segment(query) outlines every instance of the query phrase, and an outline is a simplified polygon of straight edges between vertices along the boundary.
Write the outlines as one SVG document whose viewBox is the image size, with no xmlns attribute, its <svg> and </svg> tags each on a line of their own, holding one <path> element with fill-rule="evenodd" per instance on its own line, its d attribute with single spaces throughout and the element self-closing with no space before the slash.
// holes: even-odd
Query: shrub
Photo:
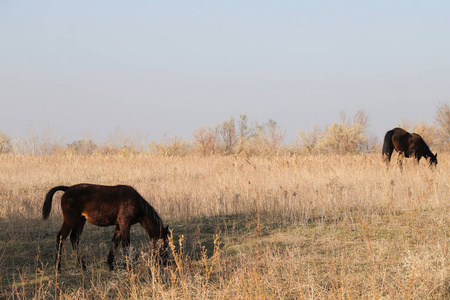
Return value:
<svg viewBox="0 0 450 300">
<path fill-rule="evenodd" d="M 0 153 L 10 153 L 12 150 L 12 142 L 9 136 L 2 132 L 0 132 Z"/>
<path fill-rule="evenodd" d="M 438 141 L 439 147 L 443 150 L 450 150 L 450 107 L 449 103 L 441 103 L 438 108 L 435 119 L 436 122 L 438 127 L 439 135 Z"/>
<path fill-rule="evenodd" d="M 312 154 L 316 154 L 319 152 L 318 147 L 319 140 L 322 138 L 323 133 L 322 131 L 317 124 L 314 124 L 312 130 L 310 131 L 301 131 L 297 132 L 297 136 L 301 140 L 297 142 L 300 144 L 300 148 L 302 149 L 306 149 L 307 153 L 311 155 Z"/>
<path fill-rule="evenodd" d="M 369 152 L 369 141 L 367 129 L 368 125 L 368 116 L 364 111 L 359 111 L 355 114 L 352 122 L 347 119 L 345 113 L 341 112 L 339 121 L 332 124 L 325 129 L 321 138 L 319 139 L 318 144 L 321 149 L 326 152 L 332 152 L 338 154 Z"/>
<path fill-rule="evenodd" d="M 90 140 L 81 140 L 75 141 L 70 144 L 67 145 L 67 148 L 70 153 L 73 154 L 86 156 L 87 155 L 92 155 L 98 147 L 93 141 L 89 139 Z"/>
<path fill-rule="evenodd" d="M 204 156 L 207 155 L 211 155 L 216 153 L 217 149 L 217 134 L 215 130 L 214 130 L 210 127 L 199 127 L 197 131 L 194 132 L 193 136 L 194 142 L 197 152 Z"/>
<path fill-rule="evenodd" d="M 191 153 L 192 148 L 189 143 L 182 138 L 176 135 L 172 136 L 174 137 L 169 138 L 165 138 L 163 142 L 157 143 L 153 142 L 149 144 L 149 152 L 154 155 L 161 156 L 169 157 L 178 156 L 185 156 Z"/>
<path fill-rule="evenodd" d="M 232 154 L 235 146 L 236 146 L 238 138 L 236 130 L 236 127 L 235 120 L 232 116 L 229 121 L 224 121 L 223 123 L 216 125 L 216 131 L 219 138 L 218 142 L 218 146 L 220 150 L 221 150 L 223 154 Z"/>
</svg>

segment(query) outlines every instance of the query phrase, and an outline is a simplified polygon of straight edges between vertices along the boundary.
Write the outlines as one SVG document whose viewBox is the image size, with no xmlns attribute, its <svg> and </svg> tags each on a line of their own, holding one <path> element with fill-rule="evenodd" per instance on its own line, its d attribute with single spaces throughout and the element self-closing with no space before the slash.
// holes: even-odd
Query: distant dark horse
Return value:
<svg viewBox="0 0 450 300">
<path fill-rule="evenodd" d="M 394 149 L 399 152 L 399 155 L 404 155 L 405 157 L 409 157 L 413 155 L 416 159 L 418 163 L 423 156 L 425 159 L 429 159 L 430 166 L 434 165 L 435 167 L 437 164 L 437 153 L 433 154 L 430 150 L 428 146 L 419 134 L 414 133 L 410 133 L 405 130 L 401 128 L 394 128 L 386 133 L 384 140 L 382 152 L 383 157 L 389 162 L 393 153 Z"/>
<path fill-rule="evenodd" d="M 114 255 L 120 241 L 125 251 L 130 244 L 130 226 L 136 223 L 140 223 L 147 233 L 151 241 L 155 244 L 157 240 L 163 239 L 163 245 L 160 249 L 159 255 L 164 260 L 167 256 L 168 242 L 167 238 L 168 232 L 168 226 L 163 228 L 163 222 L 151 205 L 147 203 L 144 199 L 134 188 L 125 185 L 111 186 L 107 186 L 87 184 L 79 184 L 70 187 L 64 186 L 57 186 L 49 190 L 46 195 L 42 213 L 44 221 L 48 218 L 51 210 L 53 196 L 58 191 L 64 191 L 61 201 L 61 205 L 63 217 L 63 224 L 57 236 L 56 244 L 57 250 L 57 265 L 59 270 L 61 265 L 60 261 L 62 245 L 69 234 L 73 249 L 77 251 L 78 257 L 78 247 L 81 234 L 86 221 L 98 226 L 105 226 L 116 225 L 111 247 L 109 253 L 107 262 L 111 270 L 113 269 Z M 85 268 L 84 264 L 80 258 L 83 268 Z"/>
</svg>

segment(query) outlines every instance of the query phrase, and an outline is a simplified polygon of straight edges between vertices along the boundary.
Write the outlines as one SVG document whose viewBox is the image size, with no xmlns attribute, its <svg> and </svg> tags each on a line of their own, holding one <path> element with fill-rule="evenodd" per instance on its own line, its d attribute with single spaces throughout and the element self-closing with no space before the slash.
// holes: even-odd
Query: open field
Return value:
<svg viewBox="0 0 450 300">
<path fill-rule="evenodd" d="M 412 160 L 405 161 L 402 172 L 394 162 L 388 170 L 379 155 L 276 157 L 228 157 L 70 156 L 30 156 L 0 155 L 0 298 L 11 299 L 29 298 L 100 299 L 190 298 L 237 299 L 380 299 L 435 299 L 450 298 L 449 248 L 450 240 L 450 154 L 439 153 L 437 169 L 430 169 L 423 160 L 419 166 Z M 56 194 L 49 221 L 42 221 L 41 211 L 45 194 L 51 187 L 62 184 L 71 185 L 81 182 L 132 185 L 159 213 L 173 231 L 176 263 L 168 268 L 157 268 L 146 253 L 146 236 L 140 225 L 133 226 L 131 236 L 132 254 L 128 263 L 122 262 L 117 270 L 109 273 L 105 260 L 114 229 L 86 225 L 81 240 L 81 248 L 86 260 L 87 270 L 82 272 L 75 262 L 75 257 L 68 242 L 62 262 L 62 272 L 56 274 L 54 270 L 55 240 L 62 221 L 59 205 L 60 193 Z"/>
</svg>

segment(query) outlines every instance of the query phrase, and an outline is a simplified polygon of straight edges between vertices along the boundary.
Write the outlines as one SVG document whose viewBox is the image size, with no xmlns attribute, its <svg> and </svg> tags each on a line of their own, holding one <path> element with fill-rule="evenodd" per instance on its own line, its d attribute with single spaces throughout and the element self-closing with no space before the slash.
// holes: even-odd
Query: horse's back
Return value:
<svg viewBox="0 0 450 300">
<path fill-rule="evenodd" d="M 119 215 L 125 211 L 128 214 L 134 216 L 138 214 L 140 205 L 141 198 L 135 189 L 130 186 L 124 185 L 110 186 L 90 184 L 78 184 L 71 187 L 66 191 L 61 200 L 61 206 L 64 213 L 68 215 L 79 216 L 83 215 L 90 223 L 101 226 L 107 226 L 117 224 Z"/>
<path fill-rule="evenodd" d="M 62 200 L 69 201 L 80 202 L 85 204 L 88 203 L 100 205 L 104 206 L 115 205 L 119 205 L 125 201 L 137 201 L 141 198 L 135 189 L 130 186 L 124 185 L 108 186 L 104 185 L 86 184 L 78 184 L 69 188 L 65 193 Z"/>
<path fill-rule="evenodd" d="M 393 139 L 406 139 L 410 137 L 411 135 L 410 133 L 402 128 L 401 128 L 398 127 L 393 129 Z"/>
<path fill-rule="evenodd" d="M 133 196 L 138 193 L 133 187 L 126 185 L 119 185 L 113 186 L 90 184 L 83 183 L 81 184 L 74 185 L 67 189 L 65 194 L 68 197 L 77 197 L 75 198 L 84 197 L 107 197 L 114 198 L 126 196 Z"/>
</svg>

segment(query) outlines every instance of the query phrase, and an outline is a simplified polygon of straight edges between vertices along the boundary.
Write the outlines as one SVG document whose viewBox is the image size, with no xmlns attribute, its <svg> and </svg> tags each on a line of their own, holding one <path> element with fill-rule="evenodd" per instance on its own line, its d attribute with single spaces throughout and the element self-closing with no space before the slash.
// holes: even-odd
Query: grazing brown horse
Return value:
<svg viewBox="0 0 450 300">
<path fill-rule="evenodd" d="M 395 128 L 388 131 L 385 136 L 383 145 L 382 154 L 388 163 L 389 162 L 393 153 L 394 149 L 399 152 L 399 155 L 403 155 L 406 157 L 414 156 L 417 160 L 418 163 L 423 156 L 425 159 L 429 159 L 430 166 L 434 165 L 435 167 L 437 164 L 437 153 L 433 154 L 430 150 L 428 146 L 419 134 L 414 133 L 410 133 L 405 130 L 401 128 Z"/>
<path fill-rule="evenodd" d="M 107 262 L 111 270 L 113 269 L 114 255 L 120 241 L 126 253 L 127 248 L 130 244 L 130 226 L 136 223 L 140 223 L 147 233 L 151 241 L 155 244 L 157 240 L 163 239 L 163 245 L 160 249 L 159 255 L 162 260 L 167 259 L 168 239 L 168 226 L 163 228 L 163 222 L 155 210 L 134 188 L 125 185 L 109 186 L 86 184 L 79 184 L 70 187 L 64 186 L 58 186 L 51 188 L 46 195 L 42 211 L 44 220 L 48 219 L 51 209 L 53 196 L 58 191 L 64 191 L 61 201 L 61 205 L 63 217 L 63 224 L 57 236 L 57 257 L 56 255 L 58 270 L 60 270 L 60 259 L 62 245 L 69 234 L 73 249 L 77 251 L 78 257 L 78 247 L 81 234 L 86 221 L 98 226 L 105 226 L 116 225 L 111 247 L 109 253 Z M 83 268 L 85 268 L 84 264 L 80 258 Z"/>
</svg>

